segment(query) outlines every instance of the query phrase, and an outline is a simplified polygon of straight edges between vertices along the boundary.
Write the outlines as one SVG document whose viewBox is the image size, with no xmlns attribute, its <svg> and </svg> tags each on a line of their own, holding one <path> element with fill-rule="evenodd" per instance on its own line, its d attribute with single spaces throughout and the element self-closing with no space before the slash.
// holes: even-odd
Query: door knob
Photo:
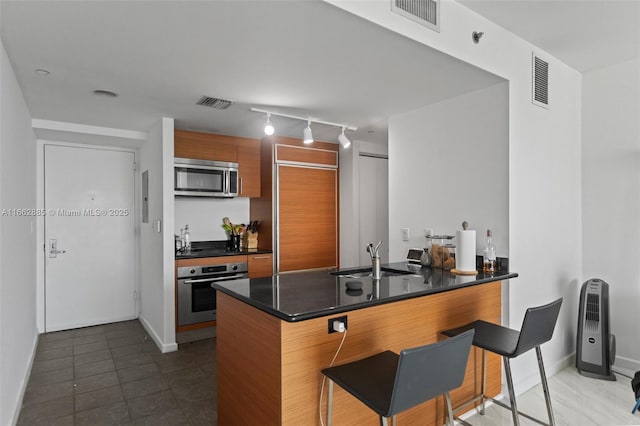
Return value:
<svg viewBox="0 0 640 426">
<path fill-rule="evenodd" d="M 63 254 L 67 252 L 64 250 L 58 250 L 57 247 L 57 240 L 55 239 L 50 239 L 49 242 L 49 258 L 56 258 L 58 254 Z"/>
</svg>

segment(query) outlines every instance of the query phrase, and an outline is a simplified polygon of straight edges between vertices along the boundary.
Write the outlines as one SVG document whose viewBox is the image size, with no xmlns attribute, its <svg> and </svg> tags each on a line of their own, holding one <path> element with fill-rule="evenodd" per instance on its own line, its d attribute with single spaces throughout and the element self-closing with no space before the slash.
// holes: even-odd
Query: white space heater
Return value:
<svg viewBox="0 0 640 426">
<path fill-rule="evenodd" d="M 581 287 L 576 350 L 576 367 L 581 375 L 593 378 L 615 381 L 616 378 L 611 369 L 615 359 L 615 336 L 610 333 L 609 298 L 609 285 L 601 279 L 594 278 L 585 282 Z"/>
</svg>

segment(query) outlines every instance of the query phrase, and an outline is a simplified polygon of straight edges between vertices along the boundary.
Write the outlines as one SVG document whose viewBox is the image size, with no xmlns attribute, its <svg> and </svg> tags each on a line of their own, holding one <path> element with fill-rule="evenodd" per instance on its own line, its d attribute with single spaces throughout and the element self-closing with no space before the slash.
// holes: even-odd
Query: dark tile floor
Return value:
<svg viewBox="0 0 640 426">
<path fill-rule="evenodd" d="M 41 335 L 17 425 L 216 425 L 216 393 L 215 338 L 182 344 L 177 352 L 162 354 L 138 321 L 134 320 Z"/>
</svg>

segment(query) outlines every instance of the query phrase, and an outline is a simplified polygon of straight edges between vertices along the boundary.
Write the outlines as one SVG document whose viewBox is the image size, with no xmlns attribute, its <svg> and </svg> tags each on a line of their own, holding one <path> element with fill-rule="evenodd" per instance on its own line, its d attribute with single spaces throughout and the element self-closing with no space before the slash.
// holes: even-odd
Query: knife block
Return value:
<svg viewBox="0 0 640 426">
<path fill-rule="evenodd" d="M 256 249 L 258 246 L 258 233 L 256 232 L 252 232 L 248 231 L 243 234 L 242 245 L 242 247 L 248 249 Z"/>
</svg>

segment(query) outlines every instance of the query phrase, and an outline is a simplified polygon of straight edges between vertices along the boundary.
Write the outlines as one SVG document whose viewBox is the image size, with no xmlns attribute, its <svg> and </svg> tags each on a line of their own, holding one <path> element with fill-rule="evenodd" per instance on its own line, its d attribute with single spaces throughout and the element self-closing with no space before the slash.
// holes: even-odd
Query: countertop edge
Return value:
<svg viewBox="0 0 640 426">
<path fill-rule="evenodd" d="M 214 258 L 232 256 L 252 255 L 257 254 L 272 254 L 273 250 L 257 250 L 249 249 L 252 251 L 243 250 L 236 252 L 231 251 L 218 254 L 214 255 L 200 255 L 197 253 L 189 255 L 175 256 L 175 261 L 189 259 L 195 259 Z"/>
<path fill-rule="evenodd" d="M 270 314 L 287 322 L 298 322 L 328 316 L 395 302 L 412 299 L 459 289 L 498 281 L 502 281 L 518 277 L 519 273 L 507 272 L 502 275 L 487 277 L 450 287 L 433 289 L 407 294 L 399 295 L 383 299 L 341 307 L 320 310 L 315 312 L 299 314 L 288 315 L 270 307 L 256 302 L 251 299 L 213 283 L 212 287 L 217 290 L 245 303 L 254 307 L 259 310 Z"/>
</svg>

